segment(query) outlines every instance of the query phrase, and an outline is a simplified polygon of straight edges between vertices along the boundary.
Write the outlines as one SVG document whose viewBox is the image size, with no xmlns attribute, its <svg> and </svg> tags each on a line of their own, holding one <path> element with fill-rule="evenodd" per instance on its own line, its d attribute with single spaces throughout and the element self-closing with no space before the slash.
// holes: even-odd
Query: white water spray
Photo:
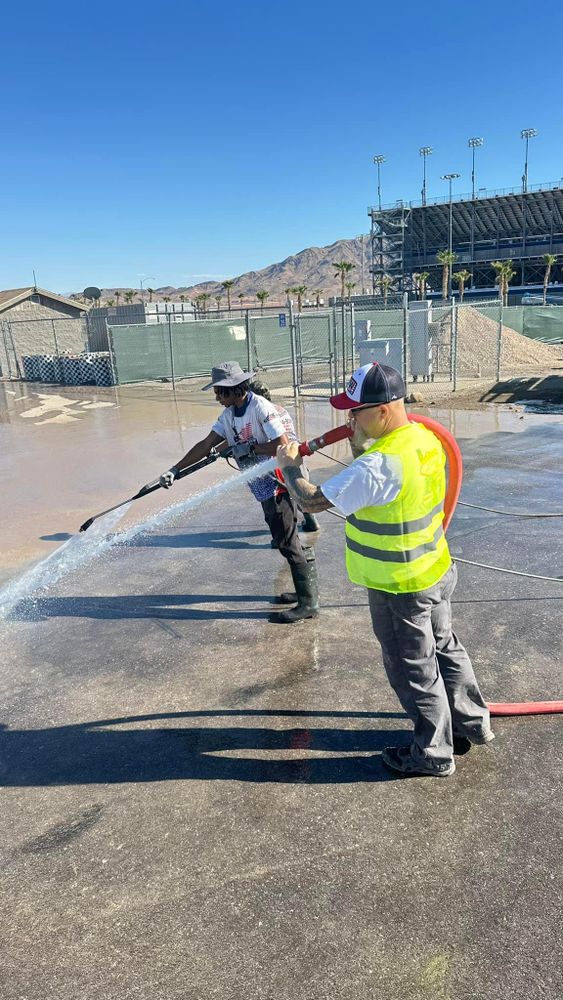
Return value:
<svg viewBox="0 0 563 1000">
<path fill-rule="evenodd" d="M 6 619 L 17 604 L 30 598 L 39 592 L 45 592 L 67 574 L 87 564 L 117 545 L 126 545 L 138 535 L 160 527 L 178 516 L 196 509 L 206 503 L 213 502 L 222 495 L 238 488 L 257 476 L 256 465 L 245 471 L 165 508 L 122 532 L 108 535 L 131 505 L 126 504 L 96 520 L 86 532 L 74 536 L 22 576 L 0 591 L 0 619 Z M 273 458 L 260 464 L 260 476 L 273 472 L 277 464 L 277 459 Z"/>
</svg>

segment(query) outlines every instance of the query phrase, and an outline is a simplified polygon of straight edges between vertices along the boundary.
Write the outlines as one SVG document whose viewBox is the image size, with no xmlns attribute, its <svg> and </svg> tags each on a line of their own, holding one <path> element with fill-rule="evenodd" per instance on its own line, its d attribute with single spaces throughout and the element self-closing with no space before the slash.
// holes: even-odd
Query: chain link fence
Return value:
<svg viewBox="0 0 563 1000">
<path fill-rule="evenodd" d="M 25 377 L 22 358 L 28 355 L 43 355 L 57 358 L 66 353 L 81 353 L 88 350 L 88 331 L 86 318 L 56 317 L 58 318 L 0 321 L 0 370 L 4 377 L 17 379 Z"/>
<path fill-rule="evenodd" d="M 257 371 L 274 391 L 297 396 L 326 396 L 345 387 L 351 373 L 360 365 L 376 360 L 402 370 L 410 394 L 414 392 L 420 401 L 431 401 L 439 389 L 442 394 L 508 378 L 545 374 L 560 368 L 563 355 L 563 305 L 504 306 L 498 301 L 408 302 L 406 295 L 402 301 L 342 303 L 322 309 L 308 308 L 294 313 L 292 305 L 256 310 L 234 310 L 217 318 L 206 317 L 182 322 L 175 316 L 162 323 L 107 324 L 107 339 L 117 383 L 183 380 L 208 376 L 214 364 L 224 359 L 237 360 L 243 368 Z M 88 329 L 86 319 L 59 318 L 44 320 L 0 321 L 0 362 L 5 378 L 25 378 L 22 356 L 39 354 L 56 357 L 84 352 L 99 346 L 100 329 Z"/>
</svg>

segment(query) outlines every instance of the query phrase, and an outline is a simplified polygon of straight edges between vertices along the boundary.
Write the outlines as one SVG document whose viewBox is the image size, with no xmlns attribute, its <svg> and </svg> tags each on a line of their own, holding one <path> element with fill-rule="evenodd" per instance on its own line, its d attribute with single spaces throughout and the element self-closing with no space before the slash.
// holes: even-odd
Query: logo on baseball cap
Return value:
<svg viewBox="0 0 563 1000">
<path fill-rule="evenodd" d="M 355 371 L 349 381 L 346 391 L 330 398 L 331 405 L 337 409 L 350 409 L 367 405 L 378 405 L 395 401 L 406 397 L 406 390 L 404 382 L 400 373 L 391 367 L 374 362 L 363 366 Z"/>
</svg>

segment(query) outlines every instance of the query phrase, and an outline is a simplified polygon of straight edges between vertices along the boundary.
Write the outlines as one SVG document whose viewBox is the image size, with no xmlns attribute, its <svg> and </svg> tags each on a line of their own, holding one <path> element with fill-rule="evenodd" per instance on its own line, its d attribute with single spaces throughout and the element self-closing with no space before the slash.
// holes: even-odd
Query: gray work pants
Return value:
<svg viewBox="0 0 563 1000">
<path fill-rule="evenodd" d="M 451 762 L 453 754 L 453 735 L 477 736 L 490 728 L 489 712 L 479 689 L 469 656 L 452 629 L 451 598 L 457 582 L 457 567 L 453 564 L 440 581 L 432 587 L 419 592 L 395 595 L 368 588 L 369 605 L 374 633 L 381 644 L 384 665 L 389 681 L 405 711 L 414 724 L 414 738 L 411 751 L 415 758 L 429 760 L 436 764 Z"/>
</svg>

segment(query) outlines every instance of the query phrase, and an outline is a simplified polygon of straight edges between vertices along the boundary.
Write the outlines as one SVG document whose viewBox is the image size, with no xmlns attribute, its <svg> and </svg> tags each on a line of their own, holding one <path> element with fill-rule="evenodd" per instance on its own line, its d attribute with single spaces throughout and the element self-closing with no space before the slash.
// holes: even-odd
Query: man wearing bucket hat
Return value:
<svg viewBox="0 0 563 1000">
<path fill-rule="evenodd" d="M 250 381 L 256 373 L 243 370 L 237 362 L 227 361 L 213 367 L 210 383 L 203 387 L 204 391 L 212 388 L 219 403 L 224 407 L 224 411 L 214 423 L 209 434 L 190 449 L 179 462 L 160 477 L 160 484 L 167 488 L 171 486 L 179 471 L 207 457 L 213 449 L 227 443 L 240 469 L 266 461 L 275 455 L 278 446 L 288 444 L 289 440 L 279 415 L 273 403 L 250 391 Z M 297 513 L 295 504 L 287 491 L 271 474 L 250 479 L 248 485 L 255 498 L 261 503 L 265 519 L 276 546 L 289 565 L 295 588 L 295 594 L 282 595 L 278 603 L 295 603 L 296 606 L 272 615 L 270 621 L 282 624 L 297 622 L 318 616 L 318 585 L 313 549 L 304 550 L 297 531 Z"/>
<path fill-rule="evenodd" d="M 280 403 L 273 403 L 283 425 L 285 433 L 290 441 L 298 441 L 293 420 L 287 410 Z M 318 533 L 320 526 L 315 516 L 307 512 L 303 512 L 303 520 L 299 528 L 304 532 L 311 532 Z M 272 403 L 271 395 L 269 387 L 261 380 L 255 378 L 250 385 L 252 392 L 256 395 L 262 396 L 267 400 Z M 302 465 L 304 477 L 308 479 L 308 470 L 303 460 Z M 272 547 L 277 547 L 276 542 L 272 539 Z"/>
<path fill-rule="evenodd" d="M 445 492 L 445 455 L 436 436 L 421 424 L 409 421 L 404 404 L 405 386 L 401 375 L 393 368 L 375 363 L 361 366 L 351 377 L 346 391 L 329 399 L 334 408 L 348 411 L 357 459 L 347 468 L 317 488 L 300 476 L 295 446 L 291 444 L 278 448 L 278 460 L 288 489 L 301 508 L 314 512 L 333 507 L 346 516 L 346 561 L 350 580 L 367 588 L 373 630 L 381 645 L 384 666 L 390 683 L 415 728 L 411 745 L 387 748 L 383 753 L 384 764 L 402 775 L 449 776 L 455 771 L 454 752 L 465 752 L 473 744 L 485 744 L 494 739 L 488 710 L 480 692 L 469 656 L 452 629 L 451 600 L 457 577 L 442 527 Z"/>
</svg>

